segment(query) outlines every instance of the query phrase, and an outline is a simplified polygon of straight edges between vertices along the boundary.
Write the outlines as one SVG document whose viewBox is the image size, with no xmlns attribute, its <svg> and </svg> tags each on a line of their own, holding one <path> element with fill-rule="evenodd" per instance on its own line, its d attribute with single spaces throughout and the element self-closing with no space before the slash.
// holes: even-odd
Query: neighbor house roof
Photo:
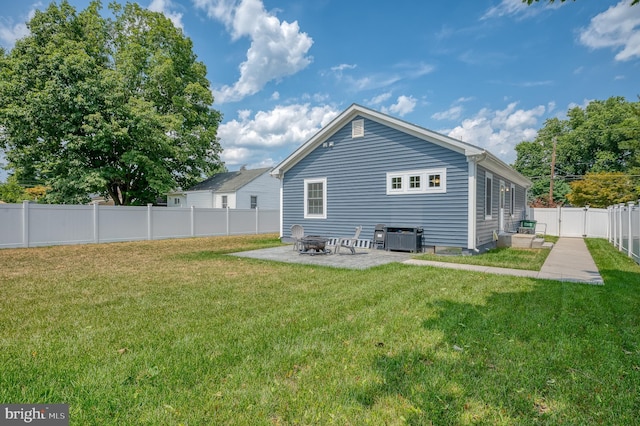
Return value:
<svg viewBox="0 0 640 426">
<path fill-rule="evenodd" d="M 238 171 L 219 173 L 203 181 L 188 189 L 187 191 L 205 191 L 207 190 L 217 192 L 234 192 L 241 188 L 258 177 L 269 171 L 270 168 L 249 169 L 242 169 Z"/>
<path fill-rule="evenodd" d="M 356 117 L 360 116 L 382 124 L 424 140 L 447 148 L 481 162 L 484 167 L 501 175 L 524 187 L 530 187 L 533 183 L 498 158 L 484 149 L 396 118 L 362 106 L 357 104 L 353 104 L 335 118 L 295 151 L 274 168 L 271 172 L 272 176 L 282 177 L 286 171 L 291 168 L 316 148 Z"/>
</svg>

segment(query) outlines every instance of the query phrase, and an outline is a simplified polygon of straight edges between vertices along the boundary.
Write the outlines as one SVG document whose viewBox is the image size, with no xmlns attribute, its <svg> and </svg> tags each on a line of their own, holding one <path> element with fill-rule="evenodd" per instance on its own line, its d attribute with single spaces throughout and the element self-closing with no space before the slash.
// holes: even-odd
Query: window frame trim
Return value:
<svg viewBox="0 0 640 426">
<path fill-rule="evenodd" d="M 400 171 L 386 172 L 386 195 L 400 195 L 423 194 L 432 194 L 445 193 L 447 192 L 446 187 L 446 167 L 440 168 Z M 440 175 L 440 185 L 437 187 L 429 187 L 429 177 L 436 175 Z M 402 189 L 392 189 L 392 182 L 393 178 L 402 178 Z M 416 177 L 420 177 L 420 188 L 410 188 L 411 177 Z"/>
<path fill-rule="evenodd" d="M 327 177 L 321 178 L 307 178 L 303 180 L 304 189 L 303 214 L 304 219 L 327 219 Z M 308 211 L 308 185 L 315 183 L 323 183 L 323 192 L 322 196 L 323 208 L 323 214 L 309 214 Z"/>
<path fill-rule="evenodd" d="M 510 217 L 514 217 L 516 209 L 515 208 L 516 201 L 515 184 L 511 183 L 510 184 L 510 192 L 511 190 L 510 197 L 510 206 L 509 211 Z"/>
<path fill-rule="evenodd" d="M 486 171 L 485 174 L 484 198 L 484 220 L 492 220 L 493 216 L 492 217 L 493 209 L 493 180 L 494 182 L 493 173 Z M 489 205 L 487 205 L 487 195 L 490 195 L 489 200 Z M 487 180 L 491 180 L 491 184 L 487 185 Z M 490 190 L 490 194 L 487 194 L 487 188 L 491 189 Z M 489 207 L 489 214 L 487 214 L 487 207 Z"/>
</svg>

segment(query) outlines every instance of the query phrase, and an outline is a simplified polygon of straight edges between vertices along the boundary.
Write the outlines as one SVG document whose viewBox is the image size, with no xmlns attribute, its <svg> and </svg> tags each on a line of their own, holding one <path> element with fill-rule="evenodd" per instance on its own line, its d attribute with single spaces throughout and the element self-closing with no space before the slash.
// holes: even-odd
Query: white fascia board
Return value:
<svg viewBox="0 0 640 426">
<path fill-rule="evenodd" d="M 522 175 L 498 158 L 488 152 L 484 160 L 482 165 L 489 170 L 507 179 L 511 182 L 515 183 L 525 188 L 529 188 L 532 186 L 532 182 L 527 178 Z"/>
</svg>

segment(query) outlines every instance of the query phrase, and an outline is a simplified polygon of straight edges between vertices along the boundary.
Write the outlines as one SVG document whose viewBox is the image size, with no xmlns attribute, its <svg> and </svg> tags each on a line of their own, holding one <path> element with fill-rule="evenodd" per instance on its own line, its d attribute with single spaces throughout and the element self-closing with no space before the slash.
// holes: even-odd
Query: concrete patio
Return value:
<svg viewBox="0 0 640 426">
<path fill-rule="evenodd" d="M 504 275 L 602 285 L 604 282 L 582 238 L 560 238 L 551 251 L 540 271 L 502 268 L 413 259 L 415 253 L 390 251 L 371 249 L 358 249 L 353 255 L 348 252 L 325 254 L 300 254 L 290 245 L 231 254 L 235 256 L 283 262 L 352 269 L 366 269 L 376 266 L 396 262 L 420 266 L 428 266 L 472 271 Z"/>
</svg>

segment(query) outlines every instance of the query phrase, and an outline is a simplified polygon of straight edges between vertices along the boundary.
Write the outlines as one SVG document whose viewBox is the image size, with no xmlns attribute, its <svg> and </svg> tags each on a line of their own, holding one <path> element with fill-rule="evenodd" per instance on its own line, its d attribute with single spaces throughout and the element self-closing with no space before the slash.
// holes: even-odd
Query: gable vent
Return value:
<svg viewBox="0 0 640 426">
<path fill-rule="evenodd" d="M 358 119 L 360 120 L 356 120 L 352 121 L 352 138 L 363 137 L 364 137 L 364 120 L 362 119 Z"/>
</svg>

